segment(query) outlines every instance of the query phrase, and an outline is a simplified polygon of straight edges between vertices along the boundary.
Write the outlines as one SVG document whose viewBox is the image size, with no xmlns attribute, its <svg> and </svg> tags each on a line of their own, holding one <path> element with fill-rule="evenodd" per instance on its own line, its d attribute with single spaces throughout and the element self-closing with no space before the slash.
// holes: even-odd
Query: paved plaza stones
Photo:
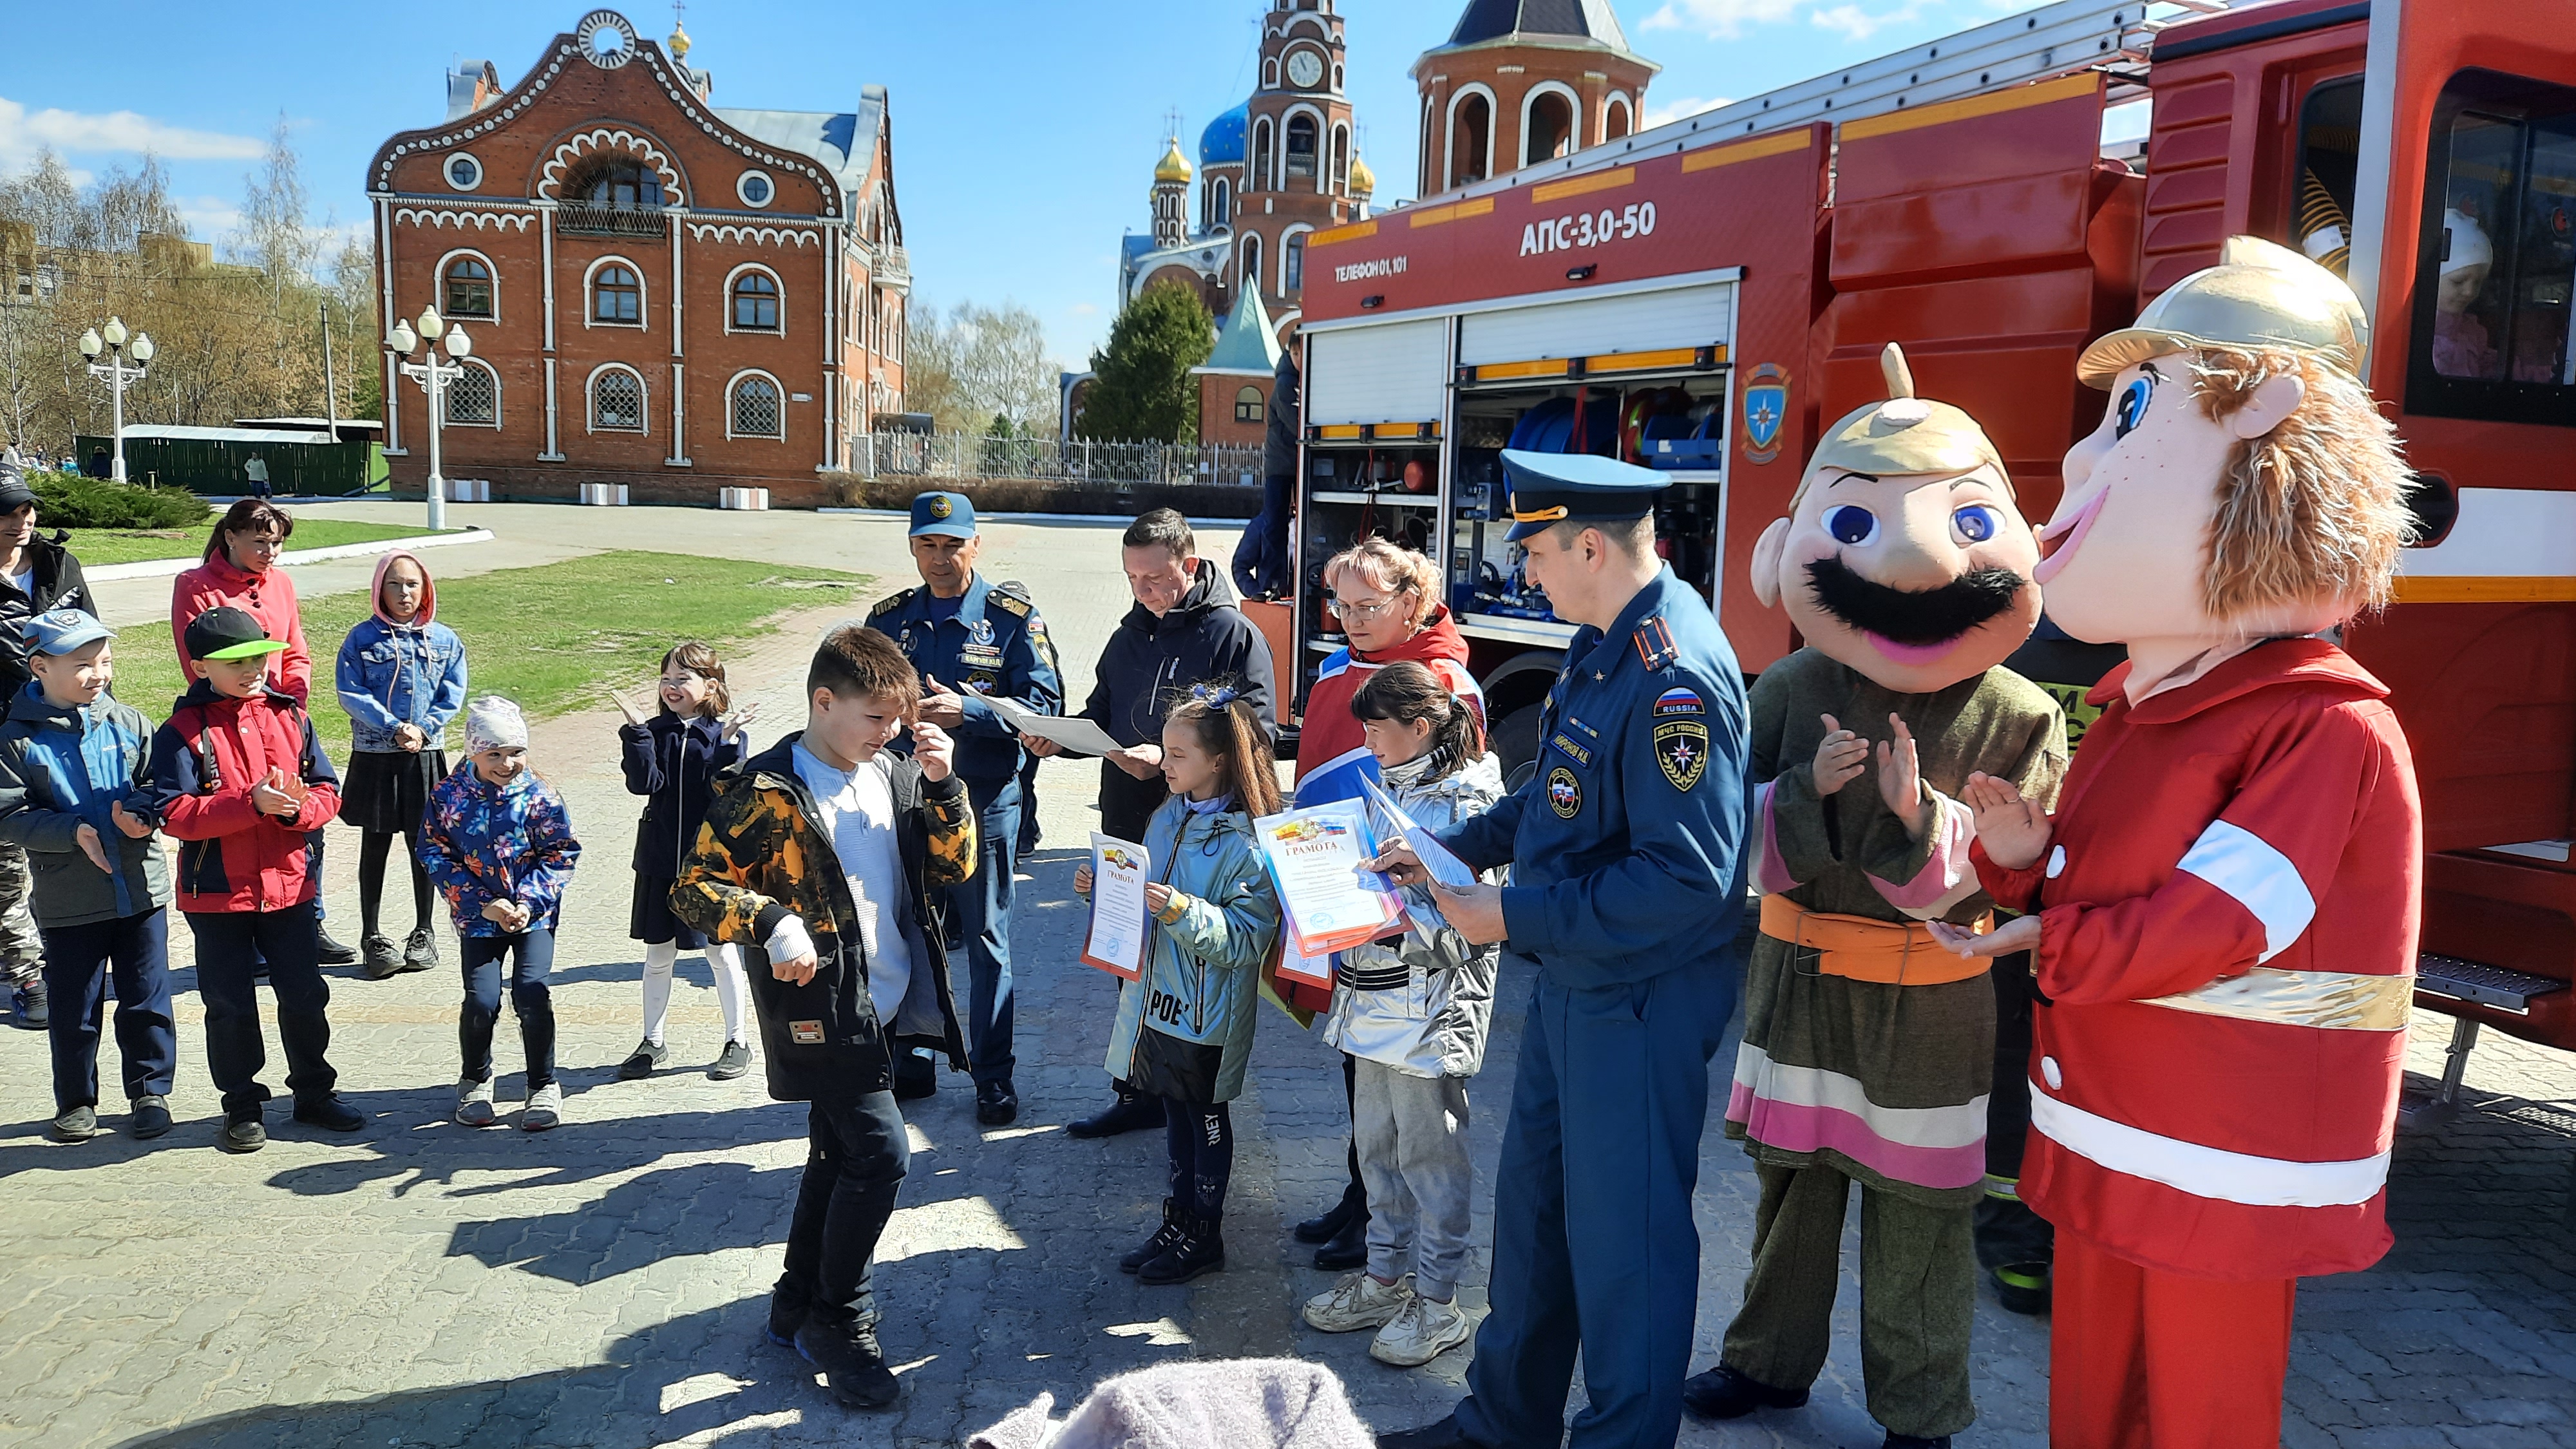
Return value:
<svg viewBox="0 0 2576 1449">
<path fill-rule="evenodd" d="M 182 1024 L 178 1130 L 154 1143 L 112 1134 L 73 1148 L 42 1139 L 50 1109 L 41 1036 L 0 1030 L 0 1445 L 369 1446 L 952 1445 L 1043 1391 L 1067 1405 L 1102 1377 L 1184 1355 L 1296 1354 L 1333 1365 L 1364 1415 L 1387 1427 L 1434 1419 L 1462 1392 L 1466 1350 L 1408 1374 L 1369 1361 L 1365 1334 L 1328 1338 L 1296 1323 L 1296 1305 L 1328 1284 L 1284 1229 L 1337 1194 L 1343 1174 L 1341 1076 L 1329 1050 L 1266 1011 L 1241 1103 L 1226 1271 L 1177 1289 L 1139 1286 L 1113 1260 L 1149 1229 L 1164 1166 L 1155 1133 L 1081 1143 L 1061 1126 L 1099 1106 L 1112 980 L 1073 961 L 1079 916 L 1068 886 L 1097 766 L 1053 761 L 1039 786 L 1047 843 L 1026 863 L 1017 941 L 1022 1117 L 1011 1129 L 979 1130 L 963 1076 L 912 1108 L 913 1170 L 879 1258 L 885 1345 L 908 1387 L 900 1409 L 875 1416 L 841 1411 L 760 1331 L 804 1142 L 803 1108 L 767 1101 L 759 1072 L 732 1084 L 705 1080 L 723 1032 L 703 964 L 684 957 L 671 1022 L 674 1067 L 642 1083 L 613 1078 L 638 1032 L 640 949 L 624 938 L 633 801 L 616 778 L 611 713 L 539 724 L 534 760 L 564 788 L 588 852 L 571 894 L 555 980 L 567 1125 L 543 1136 L 452 1125 L 457 987 L 448 969 L 375 984 L 334 973 L 333 1057 L 369 1128 L 335 1139 L 269 1114 L 273 1145 L 251 1158 L 220 1155 L 184 930 L 174 944 Z M 2576 1225 L 2568 1199 L 2576 1139 L 2576 1059 L 2488 1035 L 2469 1071 L 2470 1111 L 2435 1135 L 2401 1135 L 2390 1200 L 2399 1245 L 2378 1269 L 2303 1286 L 2284 1440 L 2290 1446 L 2576 1446 Z M 1074 699 L 1125 596 L 1106 526 L 989 526 L 988 575 L 1027 580 L 1062 650 Z M 690 514 L 691 546 L 870 571 L 886 592 L 911 580 L 898 520 Z M 495 506 L 454 510 L 501 532 L 501 544 L 441 550 L 442 573 L 523 566 L 601 547 L 671 547 L 673 513 Z M 1985 1301 L 1977 1309 L 1974 1365 L 1981 1416 L 1962 1446 L 2044 1443 L 2046 1328 Z M 1686 1424 L 1683 1445 L 1876 1446 L 1858 1383 L 1856 1253 L 1848 1253 L 1834 1358 L 1808 1410 L 1725 1427 Z M 1697 1212 L 1705 1243 L 1696 1368 L 1709 1362 L 1739 1293 L 1756 1191 L 1748 1161 L 1710 1125 Z M 1488 1069 L 1474 1089 L 1478 1243 L 1488 1240 L 1494 1163 L 1528 981 L 1507 975 Z M 763 738 L 791 723 L 816 614 L 732 663 L 739 693 L 761 702 Z M 523 1093 L 508 1020 L 497 1043 L 505 1124 Z M 353 848 L 331 855 L 334 913 L 354 916 Z M 111 618 L 159 618 L 149 582 L 108 597 Z M 2447 1022 L 2421 1019 L 2411 1065 L 2437 1071 Z M 297 571 L 305 592 L 365 586 L 363 569 Z M 1482 1311 L 1486 1265 L 1480 1252 L 1464 1293 Z M 369 506 L 324 510 L 353 517 L 411 516 Z"/>
</svg>

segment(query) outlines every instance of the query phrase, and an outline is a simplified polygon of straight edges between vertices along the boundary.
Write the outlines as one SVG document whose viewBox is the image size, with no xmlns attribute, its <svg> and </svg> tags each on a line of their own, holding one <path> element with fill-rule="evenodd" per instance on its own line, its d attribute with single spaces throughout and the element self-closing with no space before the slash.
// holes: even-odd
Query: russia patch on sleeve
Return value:
<svg viewBox="0 0 2576 1449">
<path fill-rule="evenodd" d="M 1652 705 L 1653 717 L 1695 716 L 1706 713 L 1704 701 L 1695 690 L 1685 687 L 1676 687 L 1663 692 Z"/>
</svg>

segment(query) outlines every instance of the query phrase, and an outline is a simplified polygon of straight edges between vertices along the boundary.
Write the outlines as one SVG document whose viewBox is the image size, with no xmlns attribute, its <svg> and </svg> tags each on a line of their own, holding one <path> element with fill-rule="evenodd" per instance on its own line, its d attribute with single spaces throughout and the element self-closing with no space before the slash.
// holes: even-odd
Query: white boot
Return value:
<svg viewBox="0 0 2576 1449">
<path fill-rule="evenodd" d="M 1312 1327 L 1327 1333 L 1343 1333 L 1379 1327 L 1395 1319 L 1413 1295 L 1411 1274 L 1393 1284 L 1380 1283 L 1364 1270 L 1345 1275 L 1332 1289 L 1309 1300 L 1302 1308 L 1302 1317 Z"/>
</svg>

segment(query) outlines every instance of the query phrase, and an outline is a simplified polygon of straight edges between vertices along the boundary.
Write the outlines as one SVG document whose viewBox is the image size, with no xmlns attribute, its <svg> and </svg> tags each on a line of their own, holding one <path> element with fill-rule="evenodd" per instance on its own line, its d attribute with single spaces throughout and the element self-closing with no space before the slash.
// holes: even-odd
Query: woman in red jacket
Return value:
<svg viewBox="0 0 2576 1449">
<path fill-rule="evenodd" d="M 1364 744 L 1363 728 L 1349 707 L 1354 694 L 1375 672 L 1402 660 L 1422 663 L 1473 711 L 1481 731 L 1484 708 L 1482 692 L 1466 666 L 1468 647 L 1440 596 L 1440 572 L 1432 560 L 1380 537 L 1371 537 L 1330 559 L 1323 572 L 1327 611 L 1344 632 L 1348 645 L 1325 658 L 1306 702 L 1296 762 L 1297 779 Z M 1345 1193 L 1335 1208 L 1295 1226 L 1297 1240 L 1318 1244 L 1314 1266 L 1331 1272 L 1364 1266 L 1369 1215 L 1354 1144 Z M 1355 1062 L 1345 1056 L 1346 1097 L 1355 1091 Z"/>
<path fill-rule="evenodd" d="M 234 502 L 212 529 L 201 565 L 174 578 L 171 613 L 173 635 L 184 674 L 194 664 L 186 643 L 187 626 L 209 609 L 226 606 L 240 609 L 257 621 L 272 641 L 282 641 L 284 647 L 269 657 L 268 683 L 301 706 L 308 705 L 313 665 L 300 620 L 300 605 L 291 575 L 274 566 L 295 526 L 290 513 L 264 499 L 244 498 Z M 350 965 L 359 959 L 356 950 L 338 942 L 316 924 L 322 964 Z M 310 838 L 312 878 L 318 883 L 322 875 L 324 833 L 316 829 Z"/>
</svg>

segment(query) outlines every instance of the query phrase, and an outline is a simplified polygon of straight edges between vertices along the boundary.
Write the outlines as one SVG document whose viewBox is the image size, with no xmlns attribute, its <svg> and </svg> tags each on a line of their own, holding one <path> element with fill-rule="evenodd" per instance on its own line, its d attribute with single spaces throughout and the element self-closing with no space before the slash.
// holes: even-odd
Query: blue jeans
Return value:
<svg viewBox="0 0 2576 1449">
<path fill-rule="evenodd" d="M 272 1093 L 257 1078 L 266 1065 L 266 1048 L 256 1004 L 254 974 L 263 959 L 277 1004 L 281 1041 L 288 1066 L 286 1085 L 298 1100 L 321 1100 L 335 1093 L 337 1074 L 327 1061 L 329 987 L 319 968 L 317 907 L 310 901 L 276 911 L 192 912 L 186 915 L 195 939 L 199 995 L 205 1007 L 208 1067 L 227 1114 L 255 1111 Z"/>
<path fill-rule="evenodd" d="M 461 937 L 460 946 L 465 995 L 460 1018 L 460 1041 L 465 1079 L 488 1081 L 493 1073 L 492 1046 L 500 1011 L 504 959 L 516 957 L 509 973 L 511 1000 L 520 1024 L 529 1092 L 553 1082 L 555 1023 L 548 980 L 556 944 L 550 927 L 534 926 L 519 935 Z"/>
<path fill-rule="evenodd" d="M 98 1058 L 106 989 L 112 979 L 117 1006 L 114 1021 L 127 1099 L 167 1095 L 173 1087 L 176 1039 L 168 972 L 166 909 L 156 908 L 140 915 L 44 930 L 44 975 L 51 1001 L 49 1034 L 57 1112 L 99 1104 Z"/>
<path fill-rule="evenodd" d="M 1571 1449 L 1671 1444 L 1677 1435 L 1697 1304 L 1699 1244 L 1691 1210 L 1708 1095 L 1708 1066 L 1732 1012 L 1740 966 L 1731 952 L 1635 984 L 1572 990 L 1539 973 L 1521 1040 L 1511 1108 L 1497 1165 L 1490 1315 L 1481 1327 L 1457 1421 L 1470 1437 L 1495 1449 L 1556 1449 L 1566 1433 L 1563 1415 L 1579 1351 L 1590 1403 L 1571 1427 Z"/>
<path fill-rule="evenodd" d="M 1284 475 L 1265 479 L 1263 509 L 1246 527 L 1231 563 L 1231 574 L 1243 599 L 1257 599 L 1270 592 L 1287 593 L 1293 586 L 1288 559 L 1295 479 Z"/>
<path fill-rule="evenodd" d="M 1016 775 L 966 782 L 978 815 L 979 857 L 973 877 L 946 890 L 947 908 L 957 936 L 962 936 L 970 975 L 965 1026 L 972 1078 L 978 1086 L 1010 1080 L 1015 1066 L 1013 997 L 1010 937 L 1022 803 L 1020 781 Z"/>
</svg>

